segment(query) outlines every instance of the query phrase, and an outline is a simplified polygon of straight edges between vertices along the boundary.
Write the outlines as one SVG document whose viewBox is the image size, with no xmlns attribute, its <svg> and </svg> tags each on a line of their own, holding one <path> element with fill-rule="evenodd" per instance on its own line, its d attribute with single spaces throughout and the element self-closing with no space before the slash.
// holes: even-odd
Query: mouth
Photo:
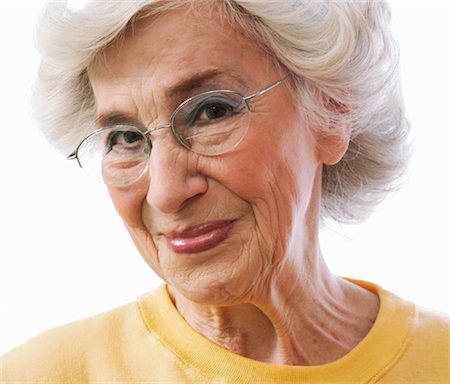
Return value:
<svg viewBox="0 0 450 384">
<path fill-rule="evenodd" d="M 235 220 L 223 220 L 221 221 L 217 221 L 205 223 L 188 228 L 182 232 L 170 233 L 164 234 L 169 248 L 176 253 L 181 253 L 190 254 L 203 252 L 215 247 L 228 237 L 234 225 Z"/>
</svg>

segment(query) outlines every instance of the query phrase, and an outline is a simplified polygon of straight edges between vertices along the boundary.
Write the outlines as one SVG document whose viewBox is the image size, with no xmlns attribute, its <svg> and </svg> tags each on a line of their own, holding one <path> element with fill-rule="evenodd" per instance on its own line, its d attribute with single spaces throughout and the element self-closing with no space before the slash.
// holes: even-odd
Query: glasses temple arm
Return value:
<svg viewBox="0 0 450 384">
<path fill-rule="evenodd" d="M 288 75 L 272 84 L 254 93 L 244 97 L 244 101 L 245 99 L 246 101 L 257 96 L 258 96 L 262 95 L 271 90 L 283 82 L 289 77 L 291 76 L 291 73 L 288 74 Z"/>
</svg>

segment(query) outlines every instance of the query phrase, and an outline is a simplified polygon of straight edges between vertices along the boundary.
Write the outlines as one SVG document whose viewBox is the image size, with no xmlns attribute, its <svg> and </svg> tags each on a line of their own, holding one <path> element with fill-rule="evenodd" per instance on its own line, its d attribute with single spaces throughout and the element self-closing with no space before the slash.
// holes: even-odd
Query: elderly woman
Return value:
<svg viewBox="0 0 450 384">
<path fill-rule="evenodd" d="M 3 382 L 50 383 L 210 383 L 443 383 L 448 381 L 447 321 L 445 317 L 415 306 L 373 284 L 333 276 L 326 267 L 317 239 L 321 221 L 328 219 L 349 223 L 364 219 L 401 175 L 408 152 L 406 141 L 408 126 L 404 116 L 399 84 L 396 52 L 389 30 L 390 12 L 383 1 L 330 2 L 326 1 L 174 0 L 158 1 L 145 0 L 129 2 L 95 2 L 74 13 L 57 3 L 49 5 L 40 25 L 39 36 L 42 58 L 36 106 L 44 130 L 54 145 L 68 154 L 90 175 L 103 181 L 120 216 L 145 261 L 166 282 L 160 289 L 116 310 L 49 331 L 3 356 Z"/>
</svg>

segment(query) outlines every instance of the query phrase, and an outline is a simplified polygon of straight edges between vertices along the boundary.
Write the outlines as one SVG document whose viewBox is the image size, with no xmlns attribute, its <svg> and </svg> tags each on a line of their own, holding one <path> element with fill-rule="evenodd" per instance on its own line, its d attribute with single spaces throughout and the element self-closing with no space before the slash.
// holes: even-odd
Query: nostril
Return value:
<svg viewBox="0 0 450 384">
<path fill-rule="evenodd" d="M 165 213 L 176 213 L 183 209 L 187 206 L 193 204 L 201 198 L 206 192 L 208 188 L 206 179 L 201 176 L 197 176 L 195 180 L 188 180 L 184 183 L 168 184 L 162 185 L 155 180 L 151 179 L 147 195 L 147 201 L 150 206 L 159 211 Z"/>
</svg>

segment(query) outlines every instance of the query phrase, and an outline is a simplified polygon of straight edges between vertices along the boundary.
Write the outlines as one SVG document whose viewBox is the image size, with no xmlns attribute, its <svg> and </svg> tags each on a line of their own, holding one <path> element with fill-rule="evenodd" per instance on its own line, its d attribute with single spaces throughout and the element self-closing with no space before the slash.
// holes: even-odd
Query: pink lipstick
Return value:
<svg viewBox="0 0 450 384">
<path fill-rule="evenodd" d="M 181 232 L 164 234 L 168 245 L 171 250 L 177 253 L 186 253 L 188 254 L 199 253 L 213 248 L 227 238 L 235 222 L 234 220 L 224 220 L 205 223 L 191 227 Z"/>
</svg>

